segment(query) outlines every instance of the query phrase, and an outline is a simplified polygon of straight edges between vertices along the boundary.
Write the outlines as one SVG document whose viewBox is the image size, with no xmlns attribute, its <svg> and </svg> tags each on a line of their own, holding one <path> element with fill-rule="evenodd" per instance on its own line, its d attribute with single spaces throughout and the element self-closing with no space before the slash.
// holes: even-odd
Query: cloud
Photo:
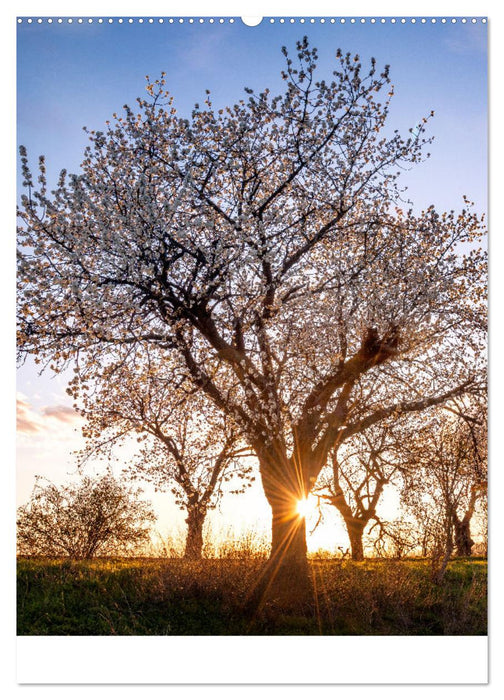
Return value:
<svg viewBox="0 0 504 700">
<path fill-rule="evenodd" d="M 80 416 L 73 408 L 63 405 L 51 405 L 43 407 L 39 412 L 34 409 L 24 395 L 18 394 L 16 403 L 17 429 L 18 433 L 29 435 L 48 433 L 54 431 L 54 421 L 58 421 L 67 425 L 71 425 L 80 421 Z"/>
<path fill-rule="evenodd" d="M 32 409 L 29 403 L 23 398 L 17 398 L 16 403 L 16 408 L 17 430 L 18 432 L 26 434 L 32 434 L 41 432 L 43 429 L 40 419 Z"/>
<path fill-rule="evenodd" d="M 67 406 L 61 405 L 57 405 L 53 406 L 47 406 L 42 409 L 42 414 L 47 417 L 54 418 L 62 422 L 67 423 L 73 423 L 79 420 L 79 416 L 73 408 Z"/>
</svg>

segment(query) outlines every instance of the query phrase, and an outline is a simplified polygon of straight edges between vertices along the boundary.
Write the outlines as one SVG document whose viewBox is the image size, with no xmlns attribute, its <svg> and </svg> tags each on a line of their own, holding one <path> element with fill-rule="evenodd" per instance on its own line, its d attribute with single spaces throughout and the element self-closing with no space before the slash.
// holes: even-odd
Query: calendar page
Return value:
<svg viewBox="0 0 504 700">
<path fill-rule="evenodd" d="M 487 679 L 487 18 L 476 15 L 312 14 L 308 6 L 293 15 L 187 14 L 181 6 L 174 15 L 123 14 L 25 15 L 17 16 L 17 472 L 17 638 L 19 683 L 217 683 L 240 684 L 485 683 Z"/>
</svg>

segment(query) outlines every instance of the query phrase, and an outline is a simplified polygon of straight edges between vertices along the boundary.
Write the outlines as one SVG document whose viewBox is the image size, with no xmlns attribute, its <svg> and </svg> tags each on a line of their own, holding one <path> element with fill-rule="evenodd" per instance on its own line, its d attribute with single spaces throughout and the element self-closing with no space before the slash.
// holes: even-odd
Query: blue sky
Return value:
<svg viewBox="0 0 504 700">
<path fill-rule="evenodd" d="M 234 24 L 185 23 L 103 24 L 22 24 L 18 26 L 18 137 L 35 159 L 41 152 L 47 156 L 49 172 L 55 174 L 63 167 L 77 170 L 86 138 L 81 127 L 101 128 L 112 113 L 144 94 L 145 76 L 158 77 L 163 70 L 167 72 L 168 86 L 181 113 L 188 113 L 195 102 L 202 101 L 206 87 L 211 90 L 215 103 L 222 105 L 243 96 L 243 86 L 281 88 L 280 71 L 284 65 L 280 46 L 294 47 L 296 40 L 307 34 L 312 45 L 319 47 L 321 74 L 330 77 L 336 47 L 359 54 L 364 62 L 375 56 L 379 66 L 388 63 L 396 90 L 389 125 L 405 131 L 433 109 L 437 115 L 430 125 L 430 133 L 436 137 L 430 161 L 407 176 L 413 199 L 418 206 L 434 203 L 441 208 L 457 207 L 462 194 L 469 194 L 481 209 L 486 209 L 486 133 L 487 111 L 486 76 L 486 24 L 433 24 L 339 24 L 270 24 L 266 18 L 259 27 L 246 27 L 238 18 Z"/>
<path fill-rule="evenodd" d="M 34 165 L 39 154 L 46 154 L 49 177 L 54 180 L 61 168 L 77 171 L 86 141 L 82 126 L 98 130 L 125 102 L 134 105 L 136 97 L 144 94 L 145 76 L 157 77 L 166 70 L 168 86 L 179 112 L 188 114 L 195 102 L 203 102 L 205 88 L 209 88 L 218 107 L 243 97 L 243 87 L 281 89 L 282 44 L 294 50 L 296 40 L 307 34 L 311 44 L 319 49 L 320 77 L 330 78 L 336 48 L 359 54 L 365 65 L 374 56 L 379 67 L 389 63 L 395 91 L 389 126 L 405 132 L 434 109 L 436 117 L 429 124 L 429 133 L 435 137 L 430 160 L 403 176 L 411 198 L 418 209 L 433 203 L 440 209 L 461 208 L 464 193 L 474 200 L 479 211 L 486 211 L 487 167 L 487 86 L 486 25 L 480 23 L 375 24 L 327 23 L 271 23 L 265 18 L 259 27 L 246 27 L 238 18 L 234 24 L 165 23 L 81 24 L 18 24 L 18 98 L 17 139 L 26 146 Z M 69 404 L 64 393 L 64 379 L 38 378 L 31 362 L 18 373 L 18 387 L 23 396 L 24 408 L 36 429 L 22 434 L 19 445 L 19 501 L 27 500 L 36 472 L 60 481 L 71 468 L 70 449 L 76 445 L 68 414 L 56 408 Z"/>
</svg>

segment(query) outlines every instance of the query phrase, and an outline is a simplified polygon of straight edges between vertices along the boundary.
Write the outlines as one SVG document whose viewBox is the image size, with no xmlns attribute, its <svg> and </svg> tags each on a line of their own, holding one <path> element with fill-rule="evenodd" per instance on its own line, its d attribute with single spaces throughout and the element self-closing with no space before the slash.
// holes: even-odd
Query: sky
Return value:
<svg viewBox="0 0 504 700">
<path fill-rule="evenodd" d="M 434 136 L 430 159 L 402 178 L 417 209 L 433 204 L 440 210 L 461 208 L 463 195 L 468 195 L 480 213 L 487 210 L 487 86 L 486 25 L 482 23 L 399 23 L 323 23 L 272 23 L 266 17 L 258 27 L 247 27 L 240 21 L 219 23 L 159 22 L 88 23 L 86 17 L 83 23 L 19 23 L 17 45 L 17 141 L 26 146 L 33 165 L 41 153 L 46 156 L 49 179 L 54 182 L 61 168 L 77 172 L 87 138 L 81 127 L 98 129 L 126 103 L 134 106 L 136 97 L 144 94 L 146 74 L 156 79 L 164 70 L 179 113 L 188 114 L 196 102 L 202 102 L 208 88 L 217 108 L 243 97 L 243 87 L 281 89 L 282 44 L 294 50 L 296 40 L 307 34 L 311 44 L 319 49 L 320 75 L 329 78 L 337 48 L 359 54 L 365 66 L 373 56 L 379 67 L 389 63 L 395 92 L 388 125 L 405 133 L 433 110 L 436 117 L 429 122 L 429 135 Z M 68 480 L 76 470 L 71 451 L 79 446 L 79 419 L 69 410 L 70 402 L 65 393 L 65 377 L 39 376 L 31 361 L 18 370 L 19 437 L 18 442 L 18 504 L 28 500 L 37 473 L 58 483 Z M 258 483 L 250 495 L 227 497 L 214 519 L 214 530 L 225 530 L 234 523 L 241 527 L 258 527 L 268 522 L 269 512 Z M 154 498 L 160 514 L 159 528 L 162 534 L 179 530 L 183 525 L 183 516 L 173 508 L 168 496 Z M 346 540 L 335 518 L 317 530 L 310 547 L 325 546 L 329 538 L 338 546 Z M 396 510 L 393 496 L 386 500 L 391 514 Z"/>
</svg>

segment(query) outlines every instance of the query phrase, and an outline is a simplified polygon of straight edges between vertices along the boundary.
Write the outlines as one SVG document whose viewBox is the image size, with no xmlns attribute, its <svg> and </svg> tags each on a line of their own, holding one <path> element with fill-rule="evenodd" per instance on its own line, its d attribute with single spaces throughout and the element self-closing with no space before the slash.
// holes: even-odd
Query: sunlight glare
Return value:
<svg viewBox="0 0 504 700">
<path fill-rule="evenodd" d="M 313 509 L 311 504 L 307 498 L 303 498 L 297 502 L 297 514 L 301 517 L 306 519 L 310 514 Z"/>
</svg>

